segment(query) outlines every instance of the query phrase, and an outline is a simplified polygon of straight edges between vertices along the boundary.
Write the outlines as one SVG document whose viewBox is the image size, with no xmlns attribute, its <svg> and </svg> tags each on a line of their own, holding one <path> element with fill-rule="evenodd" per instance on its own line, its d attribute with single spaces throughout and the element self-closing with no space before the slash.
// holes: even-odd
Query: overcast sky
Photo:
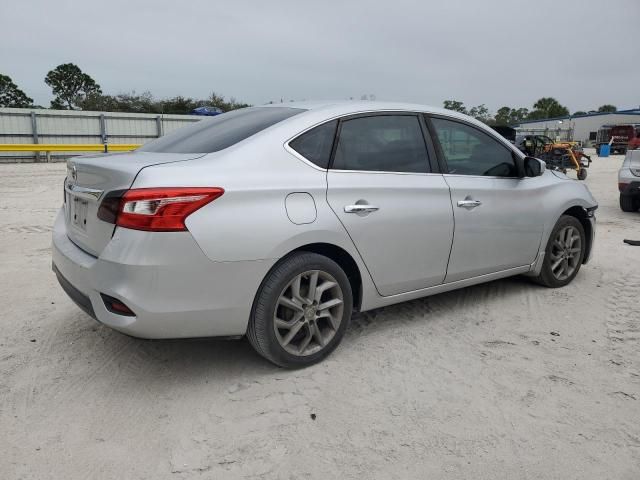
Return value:
<svg viewBox="0 0 640 480">
<path fill-rule="evenodd" d="M 48 71 L 60 63 L 74 62 L 99 83 L 105 93 L 149 90 L 157 97 L 181 95 L 204 98 L 212 91 L 254 104 L 293 99 L 344 99 L 373 93 L 378 100 L 408 101 L 441 106 L 444 99 L 457 99 L 469 106 L 485 103 L 493 112 L 502 105 L 530 107 L 541 96 L 554 96 L 572 111 L 593 109 L 607 102 L 624 109 L 640 105 L 640 0 L 476 0 L 410 1 L 318 0 L 314 1 L 114 0 L 0 0 L 0 73 L 8 75 L 39 104 L 47 107 L 52 95 L 43 80 Z"/>
</svg>

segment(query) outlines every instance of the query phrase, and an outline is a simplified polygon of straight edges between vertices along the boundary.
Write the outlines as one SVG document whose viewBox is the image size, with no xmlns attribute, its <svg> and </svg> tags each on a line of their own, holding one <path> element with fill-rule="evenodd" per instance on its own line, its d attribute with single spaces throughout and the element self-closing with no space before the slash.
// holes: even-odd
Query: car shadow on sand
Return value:
<svg viewBox="0 0 640 480">
<path fill-rule="evenodd" d="M 111 357 L 114 352 L 118 351 L 118 361 L 124 365 L 124 371 L 145 373 L 159 380 L 166 377 L 181 377 L 186 381 L 198 382 L 198 379 L 232 378 L 236 376 L 272 375 L 283 370 L 260 357 L 253 349 L 246 338 L 235 340 L 218 338 L 161 340 L 144 340 L 126 336 L 103 326 L 95 324 L 82 329 L 88 334 L 100 337 L 88 341 L 95 357 Z M 445 317 L 453 322 L 460 321 L 462 326 L 468 323 L 469 309 L 488 301 L 500 301 L 508 297 L 523 295 L 523 289 L 545 289 L 522 277 L 513 277 L 419 299 L 361 313 L 356 313 L 342 343 L 341 349 L 348 349 L 351 342 L 361 342 L 364 337 L 395 329 L 418 322 L 429 322 Z"/>
</svg>

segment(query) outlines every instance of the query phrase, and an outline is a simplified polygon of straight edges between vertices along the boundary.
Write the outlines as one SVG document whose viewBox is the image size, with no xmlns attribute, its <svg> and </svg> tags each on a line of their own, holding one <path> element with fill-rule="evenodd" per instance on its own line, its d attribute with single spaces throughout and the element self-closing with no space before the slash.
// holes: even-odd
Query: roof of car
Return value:
<svg viewBox="0 0 640 480">
<path fill-rule="evenodd" d="M 416 111 L 440 114 L 468 119 L 472 118 L 451 110 L 447 110 L 442 108 L 419 104 L 387 101 L 351 100 L 321 100 L 319 101 L 307 101 L 278 103 L 263 105 L 266 107 L 283 107 L 298 108 L 308 110 L 331 110 L 337 113 L 344 114 L 371 111 Z"/>
<path fill-rule="evenodd" d="M 334 101 L 327 100 L 323 101 L 286 102 L 263 105 L 263 107 L 297 108 L 306 110 L 299 115 L 296 115 L 284 121 L 279 125 L 296 124 L 304 119 L 310 126 L 321 123 L 327 120 L 353 114 L 377 112 L 421 112 L 441 115 L 466 121 L 489 133 L 497 136 L 502 141 L 510 145 L 508 140 L 500 135 L 485 124 L 470 116 L 451 110 L 420 104 L 399 102 L 360 100 L 340 100 Z"/>
</svg>

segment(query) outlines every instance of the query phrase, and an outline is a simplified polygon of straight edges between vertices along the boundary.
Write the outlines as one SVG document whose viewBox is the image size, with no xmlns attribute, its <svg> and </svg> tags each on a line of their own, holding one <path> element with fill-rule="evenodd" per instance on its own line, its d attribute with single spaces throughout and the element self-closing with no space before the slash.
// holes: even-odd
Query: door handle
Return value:
<svg viewBox="0 0 640 480">
<path fill-rule="evenodd" d="M 373 212 L 379 210 L 379 207 L 367 204 L 358 204 L 354 205 L 348 205 L 344 207 L 344 213 L 368 213 Z"/>
<path fill-rule="evenodd" d="M 457 206 L 460 207 L 470 209 L 480 206 L 482 202 L 478 200 L 464 199 L 466 200 L 460 200 L 457 202 Z"/>
</svg>

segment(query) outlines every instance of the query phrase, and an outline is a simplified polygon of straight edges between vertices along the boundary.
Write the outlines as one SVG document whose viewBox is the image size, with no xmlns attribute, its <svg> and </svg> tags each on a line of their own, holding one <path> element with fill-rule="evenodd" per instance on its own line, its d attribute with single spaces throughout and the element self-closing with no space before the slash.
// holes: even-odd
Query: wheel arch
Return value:
<svg viewBox="0 0 640 480">
<path fill-rule="evenodd" d="M 353 297 L 353 306 L 354 310 L 360 310 L 362 302 L 362 275 L 357 263 L 350 253 L 338 246 L 330 243 L 319 242 L 302 245 L 291 251 L 288 255 L 298 252 L 310 252 L 319 254 L 331 259 L 341 267 L 347 276 L 351 286 Z"/>
<path fill-rule="evenodd" d="M 569 208 L 564 211 L 561 215 L 566 215 L 571 216 L 577 219 L 581 224 L 584 230 L 585 234 L 586 245 L 584 257 L 584 264 L 590 258 L 591 248 L 592 248 L 593 234 L 591 221 L 589 219 L 589 215 L 587 211 L 584 207 L 578 206 L 577 205 Z"/>
</svg>

